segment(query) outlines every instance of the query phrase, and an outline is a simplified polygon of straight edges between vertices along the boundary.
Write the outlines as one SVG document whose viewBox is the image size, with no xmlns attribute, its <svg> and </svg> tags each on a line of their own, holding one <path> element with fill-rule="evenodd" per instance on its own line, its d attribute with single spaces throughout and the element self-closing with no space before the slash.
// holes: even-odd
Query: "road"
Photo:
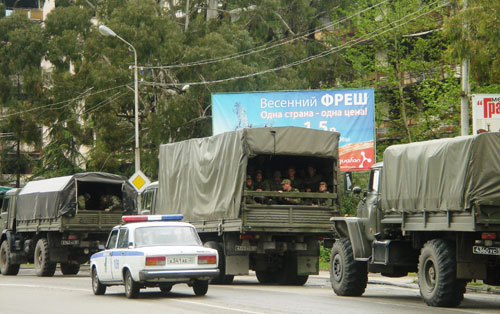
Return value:
<svg viewBox="0 0 500 314">
<path fill-rule="evenodd" d="M 388 285 L 369 284 L 363 297 L 339 297 L 334 294 L 329 284 L 328 278 L 323 276 L 312 276 L 304 287 L 296 287 L 259 284 L 254 276 L 237 276 L 233 285 L 210 285 L 207 296 L 197 298 L 186 284 L 176 285 L 168 295 L 164 296 L 156 289 L 150 288 L 142 291 L 138 300 L 126 300 L 122 286 L 109 287 L 105 296 L 93 296 L 88 271 L 84 270 L 76 276 L 63 276 L 58 270 L 53 278 L 37 278 L 32 269 L 21 269 L 19 276 L 0 276 L 0 314 L 39 314 L 48 313 L 52 314 L 103 313 L 131 313 L 148 314 L 169 312 L 174 313 L 274 313 L 450 313 L 498 313 L 500 309 L 500 296 L 494 295 L 471 293 L 466 294 L 465 299 L 461 306 L 455 309 L 432 308 L 425 305 L 420 298 L 418 289 L 396 287 Z"/>
</svg>

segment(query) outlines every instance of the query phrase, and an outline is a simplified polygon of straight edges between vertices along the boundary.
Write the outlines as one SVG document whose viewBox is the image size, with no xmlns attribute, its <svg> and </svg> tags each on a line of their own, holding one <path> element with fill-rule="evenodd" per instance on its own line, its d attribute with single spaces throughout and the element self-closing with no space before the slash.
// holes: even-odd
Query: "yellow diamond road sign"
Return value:
<svg viewBox="0 0 500 314">
<path fill-rule="evenodd" d="M 129 179 L 129 181 L 132 185 L 139 193 L 143 192 L 146 187 L 151 183 L 149 179 L 139 170 Z"/>
</svg>

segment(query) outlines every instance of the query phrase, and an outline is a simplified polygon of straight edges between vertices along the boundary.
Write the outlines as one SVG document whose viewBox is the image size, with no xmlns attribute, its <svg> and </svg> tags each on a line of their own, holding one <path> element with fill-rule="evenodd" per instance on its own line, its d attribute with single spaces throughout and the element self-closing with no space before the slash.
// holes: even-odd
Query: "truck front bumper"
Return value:
<svg viewBox="0 0 500 314">
<path fill-rule="evenodd" d="M 199 270 L 170 270 L 160 271 L 156 270 L 152 271 L 140 271 L 139 274 L 140 281 L 154 281 L 167 279 L 172 280 L 179 281 L 183 280 L 188 281 L 192 279 L 209 280 L 215 277 L 219 274 L 219 269 L 201 269 Z"/>
</svg>

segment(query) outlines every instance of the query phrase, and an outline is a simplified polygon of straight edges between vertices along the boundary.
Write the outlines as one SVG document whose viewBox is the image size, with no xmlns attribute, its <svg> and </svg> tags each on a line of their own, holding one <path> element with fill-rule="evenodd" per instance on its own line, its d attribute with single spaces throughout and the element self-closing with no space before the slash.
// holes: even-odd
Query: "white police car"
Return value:
<svg viewBox="0 0 500 314">
<path fill-rule="evenodd" d="M 183 215 L 128 215 L 122 217 L 124 224 L 113 228 L 109 236 L 105 250 L 92 255 L 90 261 L 93 293 L 97 295 L 104 294 L 107 286 L 124 284 L 125 288 L 125 293 L 128 298 L 136 298 L 141 288 L 150 287 L 159 287 L 162 292 L 168 293 L 176 283 L 186 283 L 193 288 L 195 294 L 201 296 L 207 293 L 209 280 L 218 275 L 218 255 L 216 250 L 203 247 L 195 228 L 191 224 L 178 221 L 182 219 Z"/>
</svg>

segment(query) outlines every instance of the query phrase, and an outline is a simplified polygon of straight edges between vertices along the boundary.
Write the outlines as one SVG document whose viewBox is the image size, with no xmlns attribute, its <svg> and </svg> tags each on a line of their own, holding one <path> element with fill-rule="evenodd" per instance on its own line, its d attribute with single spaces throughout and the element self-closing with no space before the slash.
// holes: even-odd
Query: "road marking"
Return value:
<svg viewBox="0 0 500 314">
<path fill-rule="evenodd" d="M 227 307 L 209 304 L 200 302 L 183 300 L 175 299 L 169 299 L 170 301 L 174 301 L 183 303 L 187 303 L 192 304 L 205 306 L 215 308 L 231 311 L 236 312 L 246 313 L 259 314 L 264 314 L 264 312 L 258 312 L 240 309 L 238 309 Z"/>
<path fill-rule="evenodd" d="M 31 288 L 40 289 L 38 288 L 53 289 L 69 291 L 73 291 L 90 292 L 90 289 L 69 288 L 64 287 L 52 286 L 41 285 L 27 284 L 0 284 L 0 286 L 9 287 L 14 287 Z"/>
</svg>

